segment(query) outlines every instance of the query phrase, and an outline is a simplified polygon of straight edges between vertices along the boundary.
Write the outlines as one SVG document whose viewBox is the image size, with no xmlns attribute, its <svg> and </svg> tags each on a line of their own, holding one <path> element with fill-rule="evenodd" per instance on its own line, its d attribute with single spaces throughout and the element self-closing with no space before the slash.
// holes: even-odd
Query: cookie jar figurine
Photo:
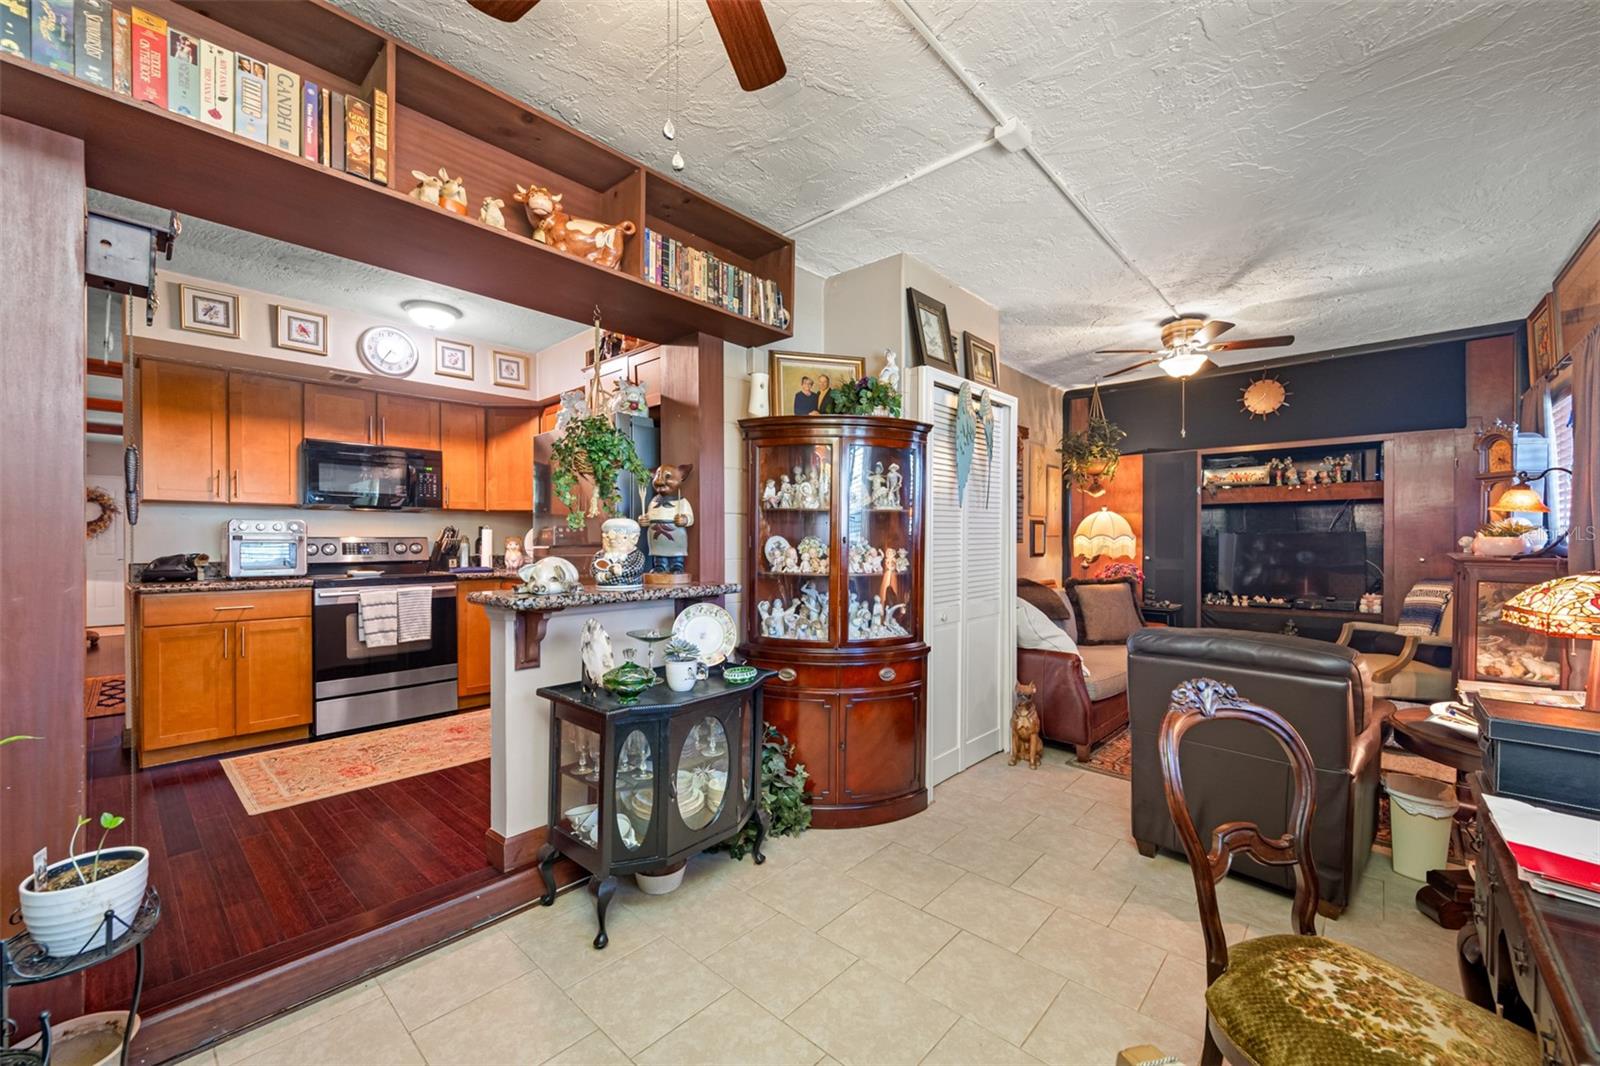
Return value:
<svg viewBox="0 0 1600 1066">
<path fill-rule="evenodd" d="M 682 485 L 694 469 L 692 464 L 679 465 L 661 464 L 653 474 L 652 485 L 654 492 L 638 522 L 646 534 L 646 545 L 650 559 L 649 571 L 644 578 L 646 584 L 665 585 L 689 583 L 690 577 L 685 571 L 688 548 L 688 530 L 694 523 L 693 506 L 682 496 Z"/>
<path fill-rule="evenodd" d="M 604 589 L 622 590 L 642 588 L 641 578 L 645 568 L 645 557 L 637 547 L 641 530 L 637 522 L 629 518 L 618 516 L 606 519 L 601 528 L 602 549 L 596 553 L 590 567 L 596 585 Z"/>
</svg>

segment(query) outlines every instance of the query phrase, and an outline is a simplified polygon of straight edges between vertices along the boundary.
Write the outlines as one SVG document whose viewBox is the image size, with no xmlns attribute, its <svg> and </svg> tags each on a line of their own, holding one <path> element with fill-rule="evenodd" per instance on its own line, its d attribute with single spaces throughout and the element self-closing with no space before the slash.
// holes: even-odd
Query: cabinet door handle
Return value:
<svg viewBox="0 0 1600 1066">
<path fill-rule="evenodd" d="M 444 486 L 443 501 L 445 508 L 449 508 L 450 504 L 450 487 L 448 484 Z"/>
<path fill-rule="evenodd" d="M 247 654 L 246 631 L 241 627 L 239 630 L 239 643 L 238 656 L 241 661 L 247 658 Z"/>
<path fill-rule="evenodd" d="M 880 680 L 886 682 L 893 681 L 897 675 L 894 668 L 885 666 L 878 673 Z"/>
<path fill-rule="evenodd" d="M 238 477 L 237 470 L 232 471 L 232 482 L 231 495 L 236 499 L 238 495 L 237 481 Z"/>
<path fill-rule="evenodd" d="M 386 443 L 386 416 L 379 417 L 379 443 Z"/>
<path fill-rule="evenodd" d="M 229 657 L 229 627 L 225 627 L 223 632 L 224 640 L 222 657 L 226 661 Z"/>
<path fill-rule="evenodd" d="M 367 420 L 368 424 L 368 432 L 369 442 L 377 443 L 374 437 L 374 419 L 372 415 L 369 415 Z"/>
<path fill-rule="evenodd" d="M 796 680 L 797 674 L 794 669 L 785 667 L 779 670 L 777 675 L 779 680 L 785 682 L 792 682 Z"/>
<path fill-rule="evenodd" d="M 221 477 L 221 472 L 219 467 L 215 472 L 214 489 L 214 495 L 220 498 L 222 496 L 224 488 L 224 483 Z"/>
</svg>

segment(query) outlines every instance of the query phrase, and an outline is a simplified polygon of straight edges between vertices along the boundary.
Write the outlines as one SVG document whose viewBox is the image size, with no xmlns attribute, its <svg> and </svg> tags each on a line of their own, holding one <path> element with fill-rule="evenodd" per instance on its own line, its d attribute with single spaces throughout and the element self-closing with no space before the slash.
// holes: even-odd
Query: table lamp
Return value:
<svg viewBox="0 0 1600 1066">
<path fill-rule="evenodd" d="M 1503 605 L 1500 616 L 1502 620 L 1526 629 L 1557 637 L 1593 641 L 1600 640 L 1600 573 L 1582 573 L 1557 578 L 1532 586 L 1518 593 Z M 1585 689 L 1585 710 L 1600 711 L 1600 647 L 1591 645 Z"/>
<path fill-rule="evenodd" d="M 1119 514 L 1103 507 L 1098 511 L 1091 513 L 1081 521 L 1075 532 L 1073 540 L 1073 554 L 1082 557 L 1084 570 L 1097 558 L 1102 556 L 1131 558 L 1135 556 L 1137 541 L 1129 522 Z"/>
</svg>

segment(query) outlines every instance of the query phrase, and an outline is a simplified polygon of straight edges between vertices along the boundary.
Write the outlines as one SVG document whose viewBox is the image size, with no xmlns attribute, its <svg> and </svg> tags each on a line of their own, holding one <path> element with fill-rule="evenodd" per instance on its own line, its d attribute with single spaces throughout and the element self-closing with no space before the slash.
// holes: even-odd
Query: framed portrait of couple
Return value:
<svg viewBox="0 0 1600 1066">
<path fill-rule="evenodd" d="M 865 376 L 865 358 L 775 351 L 770 354 L 770 383 L 773 415 L 812 415 L 824 413 L 823 405 L 829 391 L 842 382 L 858 380 Z"/>
</svg>

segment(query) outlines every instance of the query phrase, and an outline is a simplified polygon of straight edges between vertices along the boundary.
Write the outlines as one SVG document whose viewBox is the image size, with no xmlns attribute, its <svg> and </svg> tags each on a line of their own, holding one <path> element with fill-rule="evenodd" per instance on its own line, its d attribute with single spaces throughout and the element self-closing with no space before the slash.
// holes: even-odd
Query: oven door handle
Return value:
<svg viewBox="0 0 1600 1066">
<path fill-rule="evenodd" d="M 318 590 L 315 594 L 315 603 L 334 603 L 350 599 L 358 598 L 364 589 L 344 589 Z M 443 598 L 447 596 L 453 596 L 457 586 L 449 584 L 431 584 L 424 587 L 431 589 L 434 598 Z M 414 588 L 419 586 L 377 586 L 381 587 L 391 587 L 398 591 L 403 588 Z"/>
</svg>

